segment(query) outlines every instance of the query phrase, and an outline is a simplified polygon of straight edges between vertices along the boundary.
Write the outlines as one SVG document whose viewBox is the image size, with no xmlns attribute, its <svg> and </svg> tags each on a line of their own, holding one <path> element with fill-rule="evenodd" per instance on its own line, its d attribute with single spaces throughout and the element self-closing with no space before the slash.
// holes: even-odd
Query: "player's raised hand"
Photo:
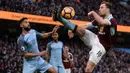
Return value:
<svg viewBox="0 0 130 73">
<path fill-rule="evenodd" d="M 70 30 L 68 30 L 68 35 L 70 39 L 74 37 L 74 33 Z"/>
<path fill-rule="evenodd" d="M 88 14 L 88 18 L 91 19 L 93 15 L 93 12 L 95 11 L 90 11 Z"/>
<path fill-rule="evenodd" d="M 40 53 L 39 51 L 39 56 L 46 56 L 48 52 L 46 51 L 41 51 Z"/>
<path fill-rule="evenodd" d="M 57 25 L 53 28 L 52 32 L 56 32 L 60 27 Z"/>
</svg>

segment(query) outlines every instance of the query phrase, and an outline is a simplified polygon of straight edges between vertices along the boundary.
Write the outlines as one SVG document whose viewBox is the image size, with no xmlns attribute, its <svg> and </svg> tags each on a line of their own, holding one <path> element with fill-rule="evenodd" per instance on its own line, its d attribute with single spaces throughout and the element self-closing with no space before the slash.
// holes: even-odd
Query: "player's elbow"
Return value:
<svg viewBox="0 0 130 73">
<path fill-rule="evenodd" d="M 24 58 L 28 58 L 30 57 L 26 54 L 23 54 Z"/>
<path fill-rule="evenodd" d="M 28 53 L 25 53 L 23 54 L 24 58 L 32 58 L 33 56 Z"/>
<path fill-rule="evenodd" d="M 26 53 L 23 54 L 24 58 L 29 58 L 28 54 Z"/>
<path fill-rule="evenodd" d="M 44 58 L 48 63 L 50 59 L 50 57 L 46 55 Z"/>
<path fill-rule="evenodd" d="M 48 37 L 48 35 L 47 34 L 43 34 L 42 37 L 44 39 Z"/>
</svg>

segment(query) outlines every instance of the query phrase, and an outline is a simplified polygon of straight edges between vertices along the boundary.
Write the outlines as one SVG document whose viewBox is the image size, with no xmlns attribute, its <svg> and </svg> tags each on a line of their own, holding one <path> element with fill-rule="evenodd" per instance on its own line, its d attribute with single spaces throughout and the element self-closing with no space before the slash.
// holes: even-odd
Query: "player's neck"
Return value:
<svg viewBox="0 0 130 73">
<path fill-rule="evenodd" d="M 109 13 L 108 12 L 104 18 L 105 19 L 111 14 Z"/>
<path fill-rule="evenodd" d="M 59 41 L 57 40 L 52 40 L 56 43 Z"/>
<path fill-rule="evenodd" d="M 25 35 L 29 33 L 28 31 L 22 30 L 22 35 Z"/>
</svg>

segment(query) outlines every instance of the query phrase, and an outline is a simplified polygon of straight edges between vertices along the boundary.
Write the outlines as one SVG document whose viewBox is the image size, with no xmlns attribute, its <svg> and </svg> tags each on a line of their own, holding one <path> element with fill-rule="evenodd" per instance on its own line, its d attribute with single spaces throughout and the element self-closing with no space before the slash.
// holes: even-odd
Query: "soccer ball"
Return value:
<svg viewBox="0 0 130 73">
<path fill-rule="evenodd" d="M 75 10 L 71 7 L 66 7 L 62 10 L 61 14 L 64 18 L 68 19 L 72 19 L 75 15 Z"/>
</svg>

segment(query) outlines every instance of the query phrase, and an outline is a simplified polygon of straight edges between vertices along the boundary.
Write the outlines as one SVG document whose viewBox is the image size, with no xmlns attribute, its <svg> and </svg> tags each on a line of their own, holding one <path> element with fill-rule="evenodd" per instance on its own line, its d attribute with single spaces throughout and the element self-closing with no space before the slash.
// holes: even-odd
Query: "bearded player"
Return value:
<svg viewBox="0 0 130 73">
<path fill-rule="evenodd" d="M 24 57 L 23 68 L 23 69 L 22 73 L 33 73 L 37 70 L 40 70 L 40 73 L 43 73 L 47 71 L 51 73 L 57 73 L 56 70 L 51 66 L 53 65 L 51 65 L 44 60 L 41 56 L 45 56 L 47 53 L 47 51 L 42 51 L 40 52 L 38 48 L 37 37 L 46 38 L 50 36 L 53 32 L 56 32 L 59 27 L 57 27 L 57 26 L 53 28 L 53 31 L 46 33 L 40 33 L 33 29 L 32 30 L 29 22 L 27 18 L 22 18 L 19 22 L 20 26 L 22 30 L 22 32 L 18 39 L 18 45 L 22 52 Z"/>
<path fill-rule="evenodd" d="M 89 53 L 89 59 L 86 66 L 85 72 L 88 73 L 92 73 L 97 64 L 101 60 L 102 56 L 106 53 L 107 50 L 111 48 L 112 43 L 111 40 L 114 39 L 116 33 L 117 23 L 115 19 L 113 17 L 111 13 L 111 3 L 104 1 L 100 4 L 99 13 L 99 14 L 94 11 L 90 11 L 88 14 L 89 19 L 90 18 L 93 17 L 94 19 L 90 24 L 83 26 L 78 26 L 75 24 L 65 19 L 61 16 L 60 15 L 60 9 L 55 9 L 53 13 L 53 19 L 54 21 L 58 21 L 62 23 L 62 24 L 73 32 L 77 34 L 78 34 L 78 35 L 85 44 L 91 48 L 91 51 Z M 95 34 L 89 30 L 87 29 L 90 28 L 94 27 L 97 26 L 99 30 L 98 31 L 98 35 Z"/>
</svg>

